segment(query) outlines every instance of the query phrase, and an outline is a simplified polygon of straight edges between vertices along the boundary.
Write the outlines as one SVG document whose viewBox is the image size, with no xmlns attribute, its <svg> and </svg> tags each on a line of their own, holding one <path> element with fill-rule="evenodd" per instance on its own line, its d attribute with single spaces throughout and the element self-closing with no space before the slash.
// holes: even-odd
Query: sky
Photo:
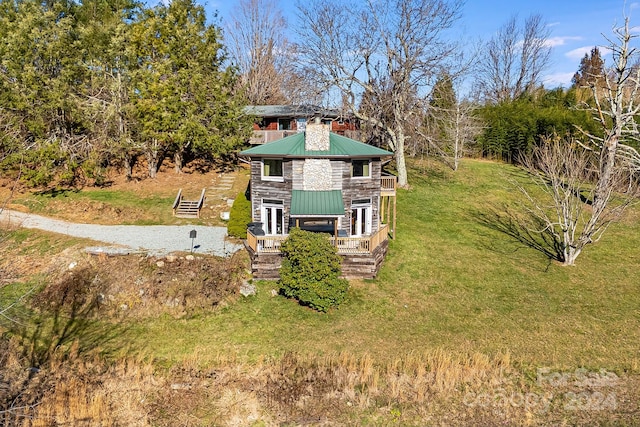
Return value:
<svg viewBox="0 0 640 427">
<path fill-rule="evenodd" d="M 545 88 L 570 87 L 572 75 L 578 70 L 581 58 L 595 46 L 605 47 L 609 44 L 603 36 L 612 37 L 612 26 L 624 24 L 625 16 L 629 17 L 631 26 L 640 26 L 640 2 L 626 0 L 467 0 L 462 12 L 462 18 L 456 27 L 455 36 L 470 43 L 477 40 L 487 40 L 514 15 L 522 21 L 532 14 L 540 14 L 549 27 L 551 33 L 548 43 L 553 47 L 551 63 L 544 76 Z M 219 24 L 224 28 L 229 21 L 233 9 L 237 7 L 238 0 L 210 0 L 205 6 L 210 17 L 217 11 Z M 274 0 L 290 23 L 295 21 L 295 0 Z M 601 49 L 606 63 L 611 60 L 605 49 Z"/>
</svg>

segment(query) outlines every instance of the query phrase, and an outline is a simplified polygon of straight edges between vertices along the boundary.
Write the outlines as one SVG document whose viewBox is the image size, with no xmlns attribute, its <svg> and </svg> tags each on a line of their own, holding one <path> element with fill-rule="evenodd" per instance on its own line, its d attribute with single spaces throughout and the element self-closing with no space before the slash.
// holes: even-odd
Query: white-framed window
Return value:
<svg viewBox="0 0 640 427">
<path fill-rule="evenodd" d="M 370 234 L 372 229 L 372 208 L 371 199 L 358 199 L 352 200 L 351 211 L 351 236 L 360 236 Z"/>
<path fill-rule="evenodd" d="M 266 235 L 280 235 L 284 234 L 284 208 L 282 200 L 263 199 L 261 217 L 263 224 L 263 229 Z"/>
<path fill-rule="evenodd" d="M 351 177 L 356 178 L 371 178 L 371 159 L 353 159 L 351 162 Z"/>
<path fill-rule="evenodd" d="M 283 159 L 263 159 L 261 166 L 262 170 L 261 172 L 262 180 L 271 181 L 283 181 Z"/>
</svg>

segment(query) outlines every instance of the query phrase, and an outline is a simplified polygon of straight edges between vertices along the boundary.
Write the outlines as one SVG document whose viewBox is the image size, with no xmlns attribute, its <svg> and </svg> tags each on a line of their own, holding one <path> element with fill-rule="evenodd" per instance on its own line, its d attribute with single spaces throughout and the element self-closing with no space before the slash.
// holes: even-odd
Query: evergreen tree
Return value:
<svg viewBox="0 0 640 427">
<path fill-rule="evenodd" d="M 145 11 L 141 20 L 133 24 L 131 32 L 130 55 L 136 59 L 136 66 L 132 72 L 132 85 L 129 92 L 137 125 L 136 130 L 147 159 L 150 177 L 154 177 L 164 154 L 173 152 L 177 171 L 181 170 L 185 153 L 196 151 L 200 154 L 214 157 L 228 152 L 243 142 L 242 125 L 242 114 L 241 103 L 235 99 L 231 89 L 235 83 L 234 70 L 222 68 L 225 58 L 222 48 L 220 31 L 216 26 L 206 24 L 204 8 L 195 4 L 192 0 L 174 0 L 169 6 L 161 5 Z"/>
<path fill-rule="evenodd" d="M 88 124 L 82 112 L 81 98 L 77 96 L 78 85 L 85 80 L 85 70 L 80 66 L 77 22 L 75 18 L 76 4 L 54 1 L 43 3 L 32 0 L 21 1 L 3 0 L 0 6 L 0 57 L 2 61 L 0 77 L 0 104 L 4 114 L 13 117 L 12 122 L 18 127 L 24 150 L 20 150 L 20 158 L 26 160 L 23 177 L 35 185 L 47 184 L 55 174 L 64 181 L 70 182 L 74 180 L 77 167 L 87 156 L 90 150 L 85 137 Z"/>
<path fill-rule="evenodd" d="M 601 56 L 599 48 L 594 46 L 589 54 L 585 54 L 581 61 L 578 71 L 574 75 L 572 79 L 573 87 L 577 88 L 589 86 L 596 83 L 598 79 L 604 75 L 604 61 Z"/>
</svg>

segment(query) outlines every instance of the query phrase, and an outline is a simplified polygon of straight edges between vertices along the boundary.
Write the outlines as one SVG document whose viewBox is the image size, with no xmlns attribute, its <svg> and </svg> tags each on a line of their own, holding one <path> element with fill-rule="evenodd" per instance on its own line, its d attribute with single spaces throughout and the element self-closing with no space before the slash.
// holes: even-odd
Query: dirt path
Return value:
<svg viewBox="0 0 640 427">
<path fill-rule="evenodd" d="M 170 253 L 184 251 L 189 252 L 193 243 L 193 252 L 221 256 L 225 256 L 240 250 L 242 246 L 226 240 L 226 227 L 190 225 L 172 226 L 144 226 L 83 224 L 53 219 L 33 214 L 9 210 L 0 211 L 0 221 L 15 226 L 38 229 L 71 236 L 95 240 L 135 251 L 145 252 L 151 255 L 160 256 Z M 196 230 L 196 238 L 191 241 L 190 232 Z"/>
</svg>

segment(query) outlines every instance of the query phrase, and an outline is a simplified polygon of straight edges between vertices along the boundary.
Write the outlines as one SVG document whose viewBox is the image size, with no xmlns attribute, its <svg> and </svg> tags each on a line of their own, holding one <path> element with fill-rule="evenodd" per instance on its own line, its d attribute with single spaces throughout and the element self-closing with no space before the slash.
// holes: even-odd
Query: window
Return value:
<svg viewBox="0 0 640 427">
<path fill-rule="evenodd" d="M 262 220 L 264 224 L 264 230 L 266 235 L 279 235 L 284 234 L 284 214 L 283 201 L 279 200 L 264 199 L 262 207 Z"/>
<path fill-rule="evenodd" d="M 262 166 L 262 179 L 265 180 L 279 181 L 283 181 L 283 163 L 282 159 L 263 159 Z"/>
<path fill-rule="evenodd" d="M 291 119 L 278 119 L 278 130 L 291 130 Z"/>
<path fill-rule="evenodd" d="M 351 165 L 351 177 L 357 177 L 366 178 L 370 177 L 370 160 L 352 160 Z"/>
</svg>

